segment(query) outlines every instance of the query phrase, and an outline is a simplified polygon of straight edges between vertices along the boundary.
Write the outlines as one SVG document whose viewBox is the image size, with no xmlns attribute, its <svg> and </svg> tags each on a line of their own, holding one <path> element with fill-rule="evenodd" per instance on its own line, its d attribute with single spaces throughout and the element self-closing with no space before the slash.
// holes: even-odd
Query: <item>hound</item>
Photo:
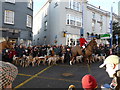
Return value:
<svg viewBox="0 0 120 90">
<path fill-rule="evenodd" d="M 82 62 L 82 60 L 83 56 L 81 54 L 80 56 L 76 56 L 76 60 L 78 63 Z"/>
</svg>

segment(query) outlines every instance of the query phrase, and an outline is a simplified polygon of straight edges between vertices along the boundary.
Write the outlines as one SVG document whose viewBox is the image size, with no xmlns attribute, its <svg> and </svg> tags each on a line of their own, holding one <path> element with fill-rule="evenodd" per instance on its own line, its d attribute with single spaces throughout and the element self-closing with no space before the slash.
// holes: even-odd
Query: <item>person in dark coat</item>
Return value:
<svg viewBox="0 0 120 90">
<path fill-rule="evenodd" d="M 22 57 L 25 51 L 22 45 L 20 45 L 18 49 L 18 56 L 21 57 Z"/>
<path fill-rule="evenodd" d="M 70 48 L 67 48 L 65 53 L 64 62 L 70 62 L 70 58 L 72 54 Z"/>
</svg>

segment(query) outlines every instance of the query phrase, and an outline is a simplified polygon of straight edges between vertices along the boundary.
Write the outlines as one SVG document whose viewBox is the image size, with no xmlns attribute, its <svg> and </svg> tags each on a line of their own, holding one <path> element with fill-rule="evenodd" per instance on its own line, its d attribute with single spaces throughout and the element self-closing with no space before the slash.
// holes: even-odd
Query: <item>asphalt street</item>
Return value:
<svg viewBox="0 0 120 90">
<path fill-rule="evenodd" d="M 37 66 L 37 65 L 33 67 L 31 66 L 24 68 L 26 67 L 17 66 L 19 71 L 19 73 L 16 78 L 14 82 L 13 83 L 13 88 L 44 88 L 68 88 L 68 86 L 72 84 L 76 86 L 76 88 L 82 88 L 81 80 L 84 75 L 89 74 L 93 75 L 97 80 L 98 84 L 98 88 L 99 87 L 103 84 L 112 82 L 108 75 L 104 69 L 100 69 L 99 66 L 102 63 L 100 62 L 94 62 L 96 63 L 92 63 L 90 66 L 82 63 L 78 64 L 71 65 L 65 64 L 60 64 L 48 66 L 49 65 L 43 65 Z"/>
</svg>

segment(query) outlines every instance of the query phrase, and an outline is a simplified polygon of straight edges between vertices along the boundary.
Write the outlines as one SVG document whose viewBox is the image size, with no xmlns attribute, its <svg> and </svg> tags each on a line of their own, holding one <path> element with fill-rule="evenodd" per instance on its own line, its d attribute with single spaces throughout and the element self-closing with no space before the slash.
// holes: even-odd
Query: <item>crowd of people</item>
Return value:
<svg viewBox="0 0 120 90">
<path fill-rule="evenodd" d="M 52 55 L 50 56 L 57 55 L 62 56 L 64 53 L 65 57 L 64 56 L 65 61 L 64 59 L 65 62 L 70 61 L 70 58 L 72 54 L 71 49 L 72 47 L 65 45 L 66 46 L 62 45 L 52 45 L 54 46 L 50 45 L 43 45 L 37 46 L 27 47 L 21 44 L 22 45 L 17 46 L 19 45 L 15 45 L 14 48 L 10 49 L 4 49 L 2 52 L 2 60 L 5 61 L 12 63 L 13 59 L 13 56 L 16 55 L 18 57 L 22 57 L 24 55 L 28 56 L 31 55 L 34 57 L 39 56 L 37 57 L 43 56 L 47 55 L 46 56 Z M 115 45 L 114 44 L 112 48 L 108 47 L 110 46 L 105 44 L 103 45 L 101 44 L 97 47 L 93 49 L 95 49 L 93 53 L 93 55 L 99 54 L 97 55 L 100 56 L 106 56 L 106 57 L 110 55 L 120 55 L 120 46 Z"/>
<path fill-rule="evenodd" d="M 15 55 L 19 57 L 22 57 L 24 55 L 28 56 L 31 55 L 34 57 L 39 56 L 52 55 L 50 56 L 57 55 L 62 56 L 64 53 L 65 57 L 65 62 L 70 61 L 70 58 L 72 54 L 71 51 L 71 47 L 67 46 L 59 45 L 50 46 L 52 45 L 43 45 L 37 46 L 27 47 L 21 44 L 19 46 L 17 45 L 13 46 L 15 47 L 11 49 L 7 49 L 7 48 L 2 51 L 2 60 L 4 61 L 0 61 L 0 68 L 2 72 L 0 75 L 2 76 L 1 79 L 2 80 L 4 81 L 4 78 L 6 82 L 2 82 L 0 88 L 12 88 L 12 83 L 14 80 L 18 72 L 18 71 L 17 67 L 12 64 L 11 64 L 13 60 L 13 56 Z M 108 87 L 116 90 L 120 90 L 120 58 L 118 57 L 120 54 L 120 46 L 115 45 L 114 44 L 112 48 L 109 47 L 109 45 L 101 45 L 101 44 L 97 47 L 96 47 L 94 51 L 95 51 L 94 54 L 98 54 L 99 56 L 103 55 L 106 56 L 106 59 L 105 59 L 103 64 L 99 66 L 101 67 L 100 68 L 106 67 L 106 72 L 108 72 L 110 78 L 113 78 L 112 83 Z M 97 89 L 97 83 L 95 78 L 91 75 L 85 75 L 82 79 L 82 87 L 86 90 L 93 90 Z M 72 88 L 71 87 L 75 88 L 75 86 L 73 84 L 72 86 L 68 88 Z M 101 87 L 107 88 L 104 85 Z M 6 77 L 9 76 L 11 77 Z M 3 74 L 4 72 L 4 76 Z M 9 62 L 11 63 L 8 63 Z"/>
</svg>

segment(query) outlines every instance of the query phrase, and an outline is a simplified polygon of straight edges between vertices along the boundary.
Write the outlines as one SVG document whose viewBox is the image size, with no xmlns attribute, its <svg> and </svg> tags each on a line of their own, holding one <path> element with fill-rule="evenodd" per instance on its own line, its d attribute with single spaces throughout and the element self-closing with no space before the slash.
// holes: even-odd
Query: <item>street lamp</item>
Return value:
<svg viewBox="0 0 120 90">
<path fill-rule="evenodd" d="M 84 32 L 83 23 L 83 0 L 82 1 L 82 26 L 80 30 L 80 36 L 84 36 Z"/>
<path fill-rule="evenodd" d="M 110 19 L 110 37 L 111 35 L 110 40 L 110 48 L 112 48 L 113 40 L 113 34 L 112 29 L 113 31 L 113 24 L 112 26 L 113 22 L 113 6 L 111 4 L 111 8 Z M 114 1 L 113 3 L 115 3 Z"/>
</svg>

